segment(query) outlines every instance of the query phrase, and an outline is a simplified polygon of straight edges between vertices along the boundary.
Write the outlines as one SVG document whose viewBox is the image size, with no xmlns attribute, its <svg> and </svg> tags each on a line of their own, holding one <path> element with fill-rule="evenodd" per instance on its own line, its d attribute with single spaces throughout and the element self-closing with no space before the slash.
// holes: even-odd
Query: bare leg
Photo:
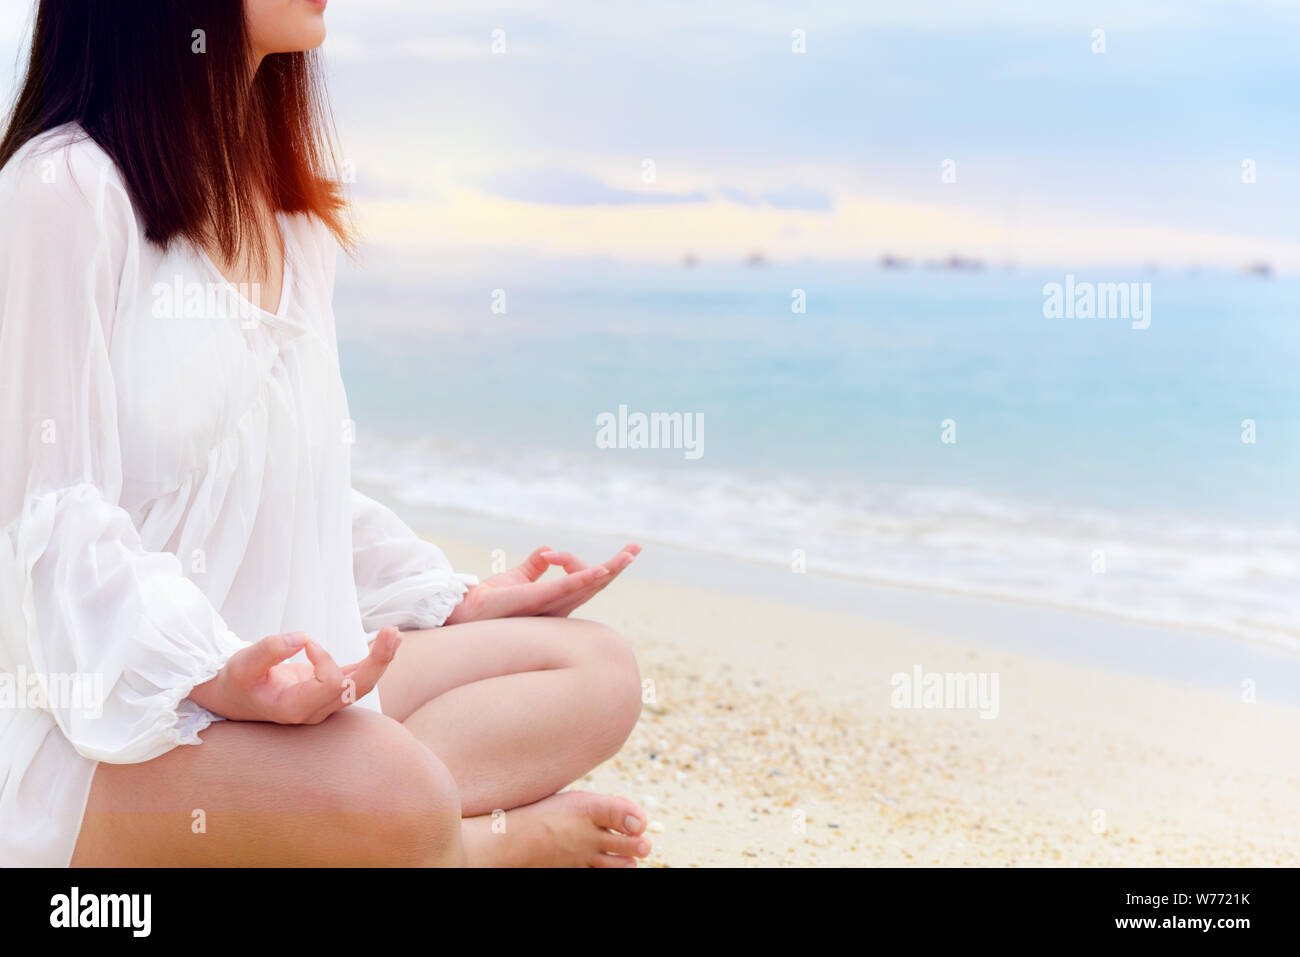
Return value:
<svg viewBox="0 0 1300 957">
<path fill-rule="evenodd" d="M 587 622 L 546 619 L 510 619 L 409 634 L 381 688 L 386 710 L 407 708 L 412 727 L 361 708 L 346 709 L 317 726 L 288 727 L 248 722 L 219 722 L 203 732 L 201 747 L 180 747 L 146 764 L 98 766 L 73 860 L 74 866 L 523 865 L 631 866 L 650 849 L 638 836 L 646 826 L 645 812 L 626 799 L 556 791 L 619 749 L 639 710 L 639 687 L 631 654 L 612 631 Z M 476 782 L 480 815 L 464 820 L 454 773 L 419 738 L 420 733 L 451 753 L 465 779 Z M 523 695 L 529 700 L 494 700 L 500 695 Z M 495 782 L 501 783 L 499 803 L 491 800 Z M 476 722 L 474 708 L 487 707 Z M 510 809 L 494 818 L 487 811 Z"/>
<path fill-rule="evenodd" d="M 644 837 L 645 811 L 626 799 L 581 793 L 555 794 L 619 750 L 639 716 L 641 688 L 635 658 L 625 641 L 606 627 L 582 619 L 514 618 L 470 623 L 405 634 L 402 646 L 379 685 L 385 713 L 401 722 L 445 763 L 458 785 L 466 821 L 462 839 L 469 864 L 629 866 L 650 851 Z"/>
<path fill-rule="evenodd" d="M 626 642 L 605 626 L 582 620 L 550 618 L 510 618 L 405 633 L 401 647 L 379 686 L 385 713 L 406 726 L 444 762 L 458 783 L 463 811 L 468 817 L 531 803 L 556 792 L 619 751 L 640 713 L 640 681 L 634 657 Z"/>
<path fill-rule="evenodd" d="M 144 764 L 98 766 L 72 863 L 76 866 L 326 866 L 355 865 L 456 866 L 463 862 L 459 804 L 454 782 L 444 766 L 399 723 L 369 710 L 351 707 L 316 726 L 290 727 L 254 722 L 218 722 L 203 732 L 201 746 L 182 746 Z"/>
</svg>

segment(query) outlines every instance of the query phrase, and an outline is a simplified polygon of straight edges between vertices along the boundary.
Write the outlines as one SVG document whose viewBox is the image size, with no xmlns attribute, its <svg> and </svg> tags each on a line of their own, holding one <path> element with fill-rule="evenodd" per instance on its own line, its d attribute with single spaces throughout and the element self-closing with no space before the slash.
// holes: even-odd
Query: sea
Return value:
<svg viewBox="0 0 1300 957">
<path fill-rule="evenodd" d="M 335 293 L 342 366 L 356 429 L 354 476 L 398 502 L 527 525 L 592 532 L 738 558 L 813 575 L 1058 606 L 1150 624 L 1182 626 L 1300 651 L 1300 280 L 1190 269 L 1041 270 L 754 261 L 750 263 L 563 263 L 517 271 L 344 270 Z M 1145 293 L 1145 316 L 1064 317 L 1048 305 L 1053 284 L 1074 289 L 1120 282 Z M 659 433 L 635 431 L 638 413 L 665 426 Z"/>
</svg>

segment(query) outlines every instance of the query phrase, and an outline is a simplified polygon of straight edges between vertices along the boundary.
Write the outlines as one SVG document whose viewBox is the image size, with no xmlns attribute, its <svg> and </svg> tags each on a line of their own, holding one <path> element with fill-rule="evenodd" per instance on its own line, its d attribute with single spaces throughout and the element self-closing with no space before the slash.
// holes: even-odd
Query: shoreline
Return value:
<svg viewBox="0 0 1300 957">
<path fill-rule="evenodd" d="M 734 596 L 757 598 L 777 596 L 789 604 L 812 610 L 840 611 L 892 627 L 937 634 L 959 634 L 971 644 L 1197 686 L 1237 697 L 1243 680 L 1255 680 L 1260 699 L 1300 706 L 1300 654 L 1271 643 L 1180 625 L 1139 622 L 1125 617 L 1053 604 L 908 585 L 882 584 L 815 572 L 800 575 L 768 563 L 672 545 L 650 544 L 628 575 L 684 585 L 701 585 Z M 541 543 L 573 551 L 588 561 L 611 556 L 625 541 L 608 535 L 570 531 L 427 507 L 392 499 L 392 490 L 359 485 L 363 491 L 391 505 L 419 532 L 440 545 L 444 539 L 487 543 L 472 560 L 485 573 L 493 550 L 525 553 Z"/>
<path fill-rule="evenodd" d="M 1287 743 L 1300 733 L 1300 707 L 1261 690 L 1258 703 L 1246 703 L 1238 692 L 1035 653 L 1026 647 L 975 640 L 963 621 L 940 615 L 944 628 L 914 627 L 835 607 L 807 607 L 778 592 L 767 597 L 677 580 L 696 573 L 665 556 L 660 563 L 639 563 L 583 610 L 626 636 L 637 652 L 648 697 L 636 728 L 620 753 L 576 783 L 575 788 L 623 794 L 645 805 L 652 821 L 650 866 L 809 866 L 1294 865 L 1300 861 L 1300 760 Z M 532 528 L 497 529 L 492 536 L 454 534 L 448 523 L 397 504 L 407 521 L 442 546 L 458 570 L 487 575 L 496 549 L 513 565 L 534 545 L 549 544 L 595 558 L 582 536 L 544 542 Z M 997 675 L 997 717 L 985 718 L 974 707 L 896 708 L 891 680 L 919 667 L 928 673 Z"/>
</svg>

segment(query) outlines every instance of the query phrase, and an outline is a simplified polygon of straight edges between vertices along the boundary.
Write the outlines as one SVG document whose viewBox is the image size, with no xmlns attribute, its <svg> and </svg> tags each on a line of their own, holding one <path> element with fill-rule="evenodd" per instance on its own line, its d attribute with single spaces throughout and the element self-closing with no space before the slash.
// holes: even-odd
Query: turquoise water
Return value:
<svg viewBox="0 0 1300 957">
<path fill-rule="evenodd" d="M 1151 327 L 1137 330 L 1127 318 L 1045 319 L 1043 283 L 1064 281 L 1064 274 L 782 266 L 637 269 L 611 266 L 520 281 L 369 286 L 354 277 L 341 280 L 337 298 L 344 372 L 358 428 L 357 474 L 391 484 L 399 498 L 472 513 L 622 533 L 788 565 L 800 549 L 810 571 L 1055 603 L 1143 620 L 1196 625 L 1290 646 L 1300 640 L 1300 499 L 1300 407 L 1295 372 L 1300 352 L 1300 310 L 1295 282 L 1139 271 L 1076 275 L 1076 280 L 1150 282 Z M 622 405 L 632 411 L 701 414 L 703 456 L 689 460 L 680 449 L 599 449 L 595 418 Z M 492 313 L 492 289 L 505 287 L 506 314 Z M 790 310 L 796 288 L 806 294 L 806 314 Z M 1245 419 L 1253 420 L 1256 442 L 1242 442 Z M 957 441 L 941 442 L 946 419 Z"/>
</svg>

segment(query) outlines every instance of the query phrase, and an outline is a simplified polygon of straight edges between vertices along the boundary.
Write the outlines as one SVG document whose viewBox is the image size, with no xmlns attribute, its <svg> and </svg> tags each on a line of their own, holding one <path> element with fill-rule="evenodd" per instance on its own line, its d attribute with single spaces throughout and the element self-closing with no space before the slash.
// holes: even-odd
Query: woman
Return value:
<svg viewBox="0 0 1300 957">
<path fill-rule="evenodd" d="M 393 513 L 349 487 L 351 425 L 338 368 L 331 302 L 336 245 L 349 241 L 343 201 L 331 180 L 312 53 L 325 39 L 321 0 L 40 0 L 29 70 L 0 147 L 0 671 L 20 692 L 0 708 L 0 862 L 13 865 L 511 865 L 632 866 L 649 852 L 644 810 L 624 799 L 560 790 L 618 750 L 640 713 L 637 663 L 625 642 L 603 626 L 566 617 L 629 566 L 637 546 L 591 569 L 570 555 L 540 548 L 520 567 L 482 582 L 454 574 L 440 550 L 416 537 Z M 538 580 L 553 565 L 563 577 Z"/>
</svg>

